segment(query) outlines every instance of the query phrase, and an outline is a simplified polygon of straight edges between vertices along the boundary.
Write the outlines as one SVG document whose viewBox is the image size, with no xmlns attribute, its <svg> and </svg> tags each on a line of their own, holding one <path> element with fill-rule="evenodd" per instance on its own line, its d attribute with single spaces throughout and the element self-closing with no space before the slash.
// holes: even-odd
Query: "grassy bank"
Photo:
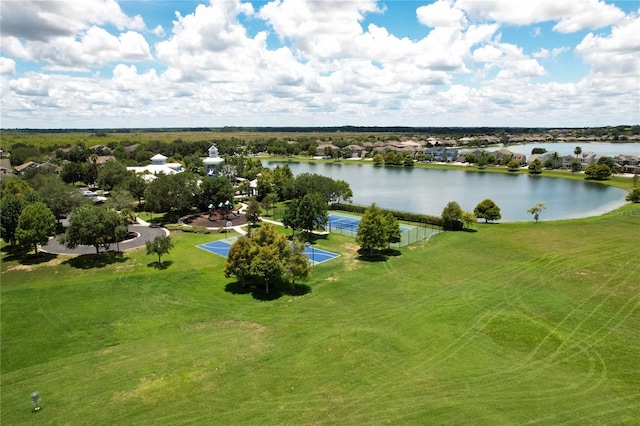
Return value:
<svg viewBox="0 0 640 426">
<path fill-rule="evenodd" d="M 2 264 L 1 416 L 3 424 L 380 424 L 415 424 L 634 423 L 640 416 L 640 372 L 637 367 L 640 350 L 640 265 L 637 248 L 640 207 L 630 205 L 602 217 L 554 222 L 476 225 L 477 232 L 445 233 L 430 241 L 401 249 L 401 254 L 376 263 L 358 259 L 353 239 L 331 234 L 317 246 L 341 254 L 339 259 L 314 267 L 309 294 L 266 299 L 258 294 L 244 293 L 222 274 L 224 259 L 194 247 L 219 236 L 174 233 L 175 248 L 164 258 L 169 266 L 161 271 L 153 267 L 154 258 L 138 251 L 94 263 L 53 256 L 23 260 L 4 258 Z M 32 414 L 29 395 L 37 389 L 42 397 L 42 412 Z"/>
</svg>

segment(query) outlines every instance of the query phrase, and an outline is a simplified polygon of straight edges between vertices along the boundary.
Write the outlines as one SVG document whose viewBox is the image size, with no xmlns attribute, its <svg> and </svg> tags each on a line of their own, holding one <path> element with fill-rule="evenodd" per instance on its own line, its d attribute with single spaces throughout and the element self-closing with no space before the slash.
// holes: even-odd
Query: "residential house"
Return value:
<svg viewBox="0 0 640 426">
<path fill-rule="evenodd" d="M 13 175 L 13 169 L 11 165 L 10 160 L 9 158 L 0 158 L 0 176 L 8 176 Z"/>
<path fill-rule="evenodd" d="M 97 156 L 95 159 L 95 164 L 97 165 L 101 165 L 109 161 L 116 161 L 116 158 L 112 155 L 106 155 L 102 156 Z M 91 157 L 87 158 L 87 163 L 92 164 L 94 163 L 93 159 Z"/>
<path fill-rule="evenodd" d="M 484 154 L 486 155 L 488 153 L 484 150 L 479 148 L 476 148 L 476 149 L 460 151 L 456 158 L 456 162 L 458 162 L 462 163 L 466 162 L 466 158 L 468 155 L 472 155 L 477 158 L 476 159 L 480 157 Z"/>
<path fill-rule="evenodd" d="M 640 174 L 640 157 L 633 155 L 618 155 L 613 158 L 616 167 L 623 171 L 623 173 L 636 174 Z"/>
<path fill-rule="evenodd" d="M 335 153 L 339 152 L 340 148 L 337 146 L 331 143 L 322 143 L 316 146 L 316 156 L 321 157 L 330 157 L 332 154 L 329 153 Z"/>
<path fill-rule="evenodd" d="M 37 168 L 38 164 L 32 161 L 28 162 L 15 167 L 15 170 L 16 174 L 21 175 L 23 174 L 30 169 Z"/>
<path fill-rule="evenodd" d="M 430 155 L 433 161 L 442 162 L 450 162 L 456 160 L 458 156 L 459 152 L 457 148 L 452 148 L 444 146 L 438 146 L 430 148 L 425 148 L 423 152 L 428 159 Z"/>
<path fill-rule="evenodd" d="M 585 152 L 587 153 L 582 153 L 578 155 L 578 159 L 581 163 L 582 167 L 584 168 L 593 163 L 597 163 L 597 162 L 601 156 L 601 155 L 591 152 Z"/>
<path fill-rule="evenodd" d="M 363 146 L 351 144 L 343 148 L 343 150 L 347 150 L 350 152 L 349 157 L 352 158 L 360 158 L 365 148 Z"/>
</svg>

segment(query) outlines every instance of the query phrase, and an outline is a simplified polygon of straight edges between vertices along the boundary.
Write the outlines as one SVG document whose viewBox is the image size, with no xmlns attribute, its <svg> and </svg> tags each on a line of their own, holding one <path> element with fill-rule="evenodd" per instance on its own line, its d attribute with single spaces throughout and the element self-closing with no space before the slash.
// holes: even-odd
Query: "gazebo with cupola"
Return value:
<svg viewBox="0 0 640 426">
<path fill-rule="evenodd" d="M 219 157 L 218 153 L 218 149 L 213 144 L 209 149 L 209 153 L 208 157 L 203 160 L 206 175 L 208 176 L 217 177 L 220 172 L 220 167 L 224 160 L 223 158 Z"/>
</svg>

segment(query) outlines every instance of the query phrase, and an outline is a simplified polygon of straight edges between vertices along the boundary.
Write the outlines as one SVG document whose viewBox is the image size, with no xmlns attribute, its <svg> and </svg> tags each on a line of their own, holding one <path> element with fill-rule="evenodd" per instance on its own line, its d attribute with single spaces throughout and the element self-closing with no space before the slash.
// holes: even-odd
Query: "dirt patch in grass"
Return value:
<svg viewBox="0 0 640 426">
<path fill-rule="evenodd" d="M 200 331 L 212 328 L 225 327 L 235 327 L 263 332 L 267 329 L 261 324 L 243 321 L 225 320 L 223 321 L 202 322 L 194 324 L 194 328 L 198 331 Z"/>
<path fill-rule="evenodd" d="M 361 263 L 357 260 L 359 247 L 355 244 L 351 243 L 346 243 L 341 245 L 341 248 L 344 249 L 344 253 L 342 253 L 342 257 L 345 264 L 345 268 L 349 271 L 359 269 L 362 267 Z"/>
<path fill-rule="evenodd" d="M 18 264 L 14 266 L 8 267 L 5 272 L 16 271 L 25 271 L 27 272 L 32 271 L 39 267 L 46 266 L 57 266 L 63 263 L 76 256 L 57 256 L 45 262 L 37 264 Z"/>
</svg>

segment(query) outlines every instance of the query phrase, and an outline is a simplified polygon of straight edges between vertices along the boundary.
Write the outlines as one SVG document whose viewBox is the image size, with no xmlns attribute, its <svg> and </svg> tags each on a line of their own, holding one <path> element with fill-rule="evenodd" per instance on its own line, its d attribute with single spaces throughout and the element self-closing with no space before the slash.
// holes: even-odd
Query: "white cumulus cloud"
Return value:
<svg viewBox="0 0 640 426">
<path fill-rule="evenodd" d="M 0 74 L 7 74 L 7 75 L 16 73 L 16 64 L 14 60 L 10 58 L 2 57 L 0 57 Z"/>
<path fill-rule="evenodd" d="M 586 29 L 598 29 L 614 24 L 625 18 L 625 13 L 614 5 L 608 4 L 602 0 L 536 0 L 524 1 L 502 0 L 481 1 L 473 0 L 457 0 L 454 6 L 466 12 L 469 17 L 474 20 L 490 20 L 500 23 L 515 25 L 527 25 L 550 21 L 557 22 L 553 28 L 556 31 L 563 33 L 571 33 Z"/>
</svg>

